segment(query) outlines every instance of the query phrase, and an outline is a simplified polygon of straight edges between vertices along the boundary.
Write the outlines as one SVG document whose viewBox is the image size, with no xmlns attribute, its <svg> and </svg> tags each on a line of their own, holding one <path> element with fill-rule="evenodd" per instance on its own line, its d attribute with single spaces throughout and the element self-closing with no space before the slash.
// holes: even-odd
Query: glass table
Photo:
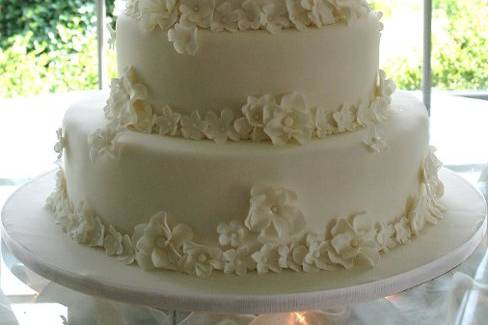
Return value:
<svg viewBox="0 0 488 325">
<path fill-rule="evenodd" d="M 219 315 L 157 310 L 142 306 L 123 304 L 82 294 L 58 285 L 32 272 L 15 258 L 3 244 L 0 250 L 1 255 L 0 270 L 0 325 L 55 324 L 111 325 L 136 324 L 287 324 L 485 324 L 488 317 L 488 245 L 485 239 L 472 256 L 457 268 L 434 280 L 396 295 L 360 304 L 313 312 L 272 315 Z M 15 106 L 26 106 L 19 109 L 0 104 L 0 146 L 5 158 L 0 159 L 0 208 L 6 199 L 17 187 L 36 176 L 54 167 L 55 154 L 50 154 L 55 138 L 55 131 L 67 106 L 82 94 L 75 94 L 48 96 L 44 100 L 47 108 L 43 109 L 39 99 L 21 101 L 9 104 Z M 431 141 L 439 150 L 439 156 L 448 166 L 469 180 L 487 197 L 487 185 L 479 182 L 478 178 L 488 158 L 488 146 L 482 142 L 488 138 L 488 129 L 483 126 L 488 120 L 488 103 L 477 100 L 434 94 Z M 35 102 L 37 107 L 30 108 Z"/>
</svg>

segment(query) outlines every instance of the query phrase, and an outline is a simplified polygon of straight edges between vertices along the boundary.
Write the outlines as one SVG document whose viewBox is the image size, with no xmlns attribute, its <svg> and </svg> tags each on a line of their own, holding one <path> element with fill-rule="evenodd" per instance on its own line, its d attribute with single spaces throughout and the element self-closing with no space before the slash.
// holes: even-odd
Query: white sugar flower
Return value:
<svg viewBox="0 0 488 325">
<path fill-rule="evenodd" d="M 109 22 L 106 26 L 108 33 L 109 37 L 108 38 L 108 45 L 110 49 L 114 49 L 115 48 L 116 40 L 116 31 Z"/>
<path fill-rule="evenodd" d="M 200 140 L 204 138 L 204 131 L 207 127 L 207 122 L 202 120 L 198 111 L 194 111 L 190 116 L 182 116 L 180 121 L 181 127 L 181 131 L 184 137 L 188 139 L 196 140 Z"/>
<path fill-rule="evenodd" d="M 259 186 L 255 186 L 251 189 L 250 210 L 245 222 L 246 227 L 253 232 L 259 233 L 259 237 L 260 241 L 288 242 L 293 238 L 300 235 L 304 231 L 305 221 L 303 213 L 296 207 L 297 195 L 293 192 L 284 188 L 276 188 Z"/>
<path fill-rule="evenodd" d="M 278 248 L 279 260 L 279 264 L 282 269 L 288 269 L 292 270 L 296 272 L 301 272 L 302 268 L 303 261 L 308 251 L 307 247 L 302 244 L 293 243 L 289 245 L 280 245 Z"/>
<path fill-rule="evenodd" d="M 251 96 L 247 97 L 247 102 L 242 107 L 243 118 L 237 119 L 234 125 L 241 138 L 246 139 L 250 137 L 254 142 L 260 142 L 269 138 L 264 132 L 264 126 L 272 116 L 268 116 L 266 121 L 264 117 L 264 111 L 267 106 L 269 110 L 273 110 L 278 107 L 275 98 L 270 95 L 265 95 L 259 98 Z"/>
<path fill-rule="evenodd" d="M 74 240 L 81 244 L 93 247 L 103 247 L 104 234 L 105 228 L 99 217 L 95 213 L 85 202 L 81 202 L 75 212 L 75 218 L 71 218 L 71 224 L 67 227 L 68 233 L 71 237 Z"/>
<path fill-rule="evenodd" d="M 393 93 L 394 93 L 396 89 L 396 85 L 395 84 L 392 80 L 388 79 L 386 79 L 386 75 L 384 71 L 383 70 L 379 70 L 378 76 L 379 82 L 378 80 L 378 85 L 376 91 L 376 95 L 384 99 L 388 105 L 391 103 L 391 97 Z"/>
<path fill-rule="evenodd" d="M 442 162 L 435 156 L 436 149 L 431 146 L 427 155 L 423 162 L 421 169 L 422 180 L 425 184 L 428 195 L 429 196 L 436 200 L 438 200 L 443 196 L 444 192 L 444 186 L 442 182 L 438 176 L 438 172 L 442 166 Z"/>
<path fill-rule="evenodd" d="M 352 216 L 351 221 L 344 219 L 339 219 L 331 229 L 330 234 L 331 239 L 330 242 L 331 249 L 329 252 L 329 256 L 332 262 L 341 265 L 347 269 L 351 268 L 356 264 L 361 262 L 371 266 L 378 264 L 380 256 L 376 241 L 374 237 L 375 233 L 374 229 L 368 217 L 364 214 Z"/>
<path fill-rule="evenodd" d="M 90 135 L 88 139 L 89 149 L 89 156 L 91 161 L 94 162 L 97 158 L 103 156 L 112 159 L 116 156 L 116 139 L 118 132 L 112 126 L 108 126 L 102 129 L 97 129 L 94 133 Z"/>
<path fill-rule="evenodd" d="M 383 136 L 379 130 L 375 127 L 373 125 L 373 127 L 368 128 L 366 137 L 363 139 L 363 143 L 368 149 L 369 150 L 373 152 L 380 153 L 384 151 L 388 148 L 388 146 Z"/>
<path fill-rule="evenodd" d="M 212 247 L 208 247 L 201 245 L 196 244 L 192 242 L 186 242 L 183 248 L 184 253 L 183 260 L 183 270 L 189 274 L 193 274 L 199 277 L 209 277 L 214 269 L 219 270 L 223 269 L 224 266 L 222 252 L 220 249 Z"/>
<path fill-rule="evenodd" d="M 417 236 L 420 232 L 425 226 L 426 222 L 426 218 L 429 212 L 428 209 L 428 204 L 426 194 L 425 187 L 422 183 L 419 194 L 413 202 L 413 203 L 409 210 L 407 217 L 410 222 L 411 231 L 413 235 Z"/>
<path fill-rule="evenodd" d="M 349 105 L 342 105 L 339 111 L 333 113 L 333 117 L 337 124 L 338 128 L 338 132 L 340 132 L 353 131 L 356 127 L 356 115 L 353 107 Z"/>
<path fill-rule="evenodd" d="M 224 273 L 234 273 L 240 276 L 246 274 L 248 270 L 254 270 L 256 267 L 256 262 L 250 257 L 249 252 L 247 248 L 242 248 L 238 249 L 232 249 L 228 250 L 223 253 L 224 263 Z"/>
<path fill-rule="evenodd" d="M 211 111 L 207 112 L 205 120 L 207 125 L 203 132 L 208 138 L 215 141 L 216 143 L 221 144 L 225 143 L 229 139 L 237 141 L 241 138 L 234 128 L 233 124 L 234 120 L 234 116 L 231 110 L 225 108 L 221 113 L 219 118 L 215 113 Z"/>
<path fill-rule="evenodd" d="M 177 20 L 177 15 L 176 4 L 177 0 L 139 0 L 139 7 L 142 17 L 142 21 L 144 26 L 147 30 L 151 31 L 158 27 L 163 30 L 166 30 L 175 24 Z"/>
<path fill-rule="evenodd" d="M 239 13 L 239 17 L 238 24 L 239 29 L 244 31 L 247 30 L 255 30 L 259 29 L 262 25 L 262 16 L 263 14 L 261 6 L 257 2 L 256 0 L 245 0 L 242 4 L 242 9 Z"/>
<path fill-rule="evenodd" d="M 217 230 L 218 235 L 219 233 L 219 244 L 222 246 L 228 246 L 236 248 L 246 245 L 251 239 L 251 235 L 248 229 L 243 226 L 240 221 L 233 220 L 228 223 L 223 223 L 218 225 Z"/>
<path fill-rule="evenodd" d="M 62 128 L 60 128 L 56 131 L 57 141 L 54 147 L 54 151 L 58 154 L 57 159 L 61 159 L 63 154 L 63 150 L 64 150 L 66 144 L 65 139 Z"/>
<path fill-rule="evenodd" d="M 280 0 L 278 1 L 270 1 L 264 2 L 261 8 L 261 22 L 266 28 L 270 33 L 276 33 L 280 31 L 284 28 L 290 27 L 290 22 L 288 18 L 288 13 L 285 1 Z"/>
<path fill-rule="evenodd" d="M 301 3 L 301 0 L 286 0 L 286 3 L 290 20 L 295 26 L 299 30 L 304 30 L 312 23 L 309 17 L 308 12 Z"/>
<path fill-rule="evenodd" d="M 359 125 L 366 127 L 372 127 L 375 123 L 379 121 L 379 120 L 375 112 L 370 105 L 366 102 L 363 102 L 358 106 L 356 120 Z"/>
<path fill-rule="evenodd" d="M 366 0 L 332 0 L 332 2 L 341 14 L 341 19 L 347 22 L 361 18 L 367 16 L 370 10 L 369 6 Z"/>
<path fill-rule="evenodd" d="M 168 38 L 170 42 L 172 42 L 175 49 L 179 54 L 184 54 L 195 55 L 197 52 L 199 47 L 198 42 L 198 28 L 195 26 L 187 23 L 179 22 L 172 27 L 168 32 Z"/>
<path fill-rule="evenodd" d="M 108 256 L 117 256 L 122 254 L 124 248 L 122 243 L 123 237 L 123 235 L 115 230 L 115 228 L 111 225 L 110 225 L 107 233 L 104 240 L 104 247 L 105 251 Z"/>
<path fill-rule="evenodd" d="M 165 106 L 162 110 L 162 114 L 154 117 L 154 123 L 157 127 L 159 131 L 159 135 L 164 136 L 168 135 L 170 136 L 174 136 L 177 134 L 179 123 L 181 118 L 181 114 L 172 111 L 172 110 L 169 106 Z"/>
<path fill-rule="evenodd" d="M 180 4 L 179 8 L 182 15 L 181 21 L 189 22 L 203 28 L 209 28 L 211 23 L 211 19 L 214 11 L 214 0 L 180 0 Z"/>
<path fill-rule="evenodd" d="M 380 251 L 385 253 L 396 246 L 397 244 L 395 240 L 395 229 L 392 224 L 388 224 L 381 222 L 375 223 L 376 236 L 376 240 L 379 246 Z"/>
<path fill-rule="evenodd" d="M 115 122 L 119 126 L 126 127 L 130 125 L 134 125 L 138 123 L 139 113 L 147 111 L 147 88 L 141 83 L 139 81 L 136 71 L 131 67 L 127 67 L 118 79 L 112 79 L 110 96 L 104 109 L 106 118 L 110 121 Z"/>
<path fill-rule="evenodd" d="M 140 0 L 127 0 L 126 4 L 125 13 L 128 16 L 133 18 L 138 19 L 141 17 L 141 13 L 139 7 Z"/>
<path fill-rule="evenodd" d="M 334 8 L 328 0 L 301 0 L 300 3 L 302 7 L 309 11 L 308 16 L 311 21 L 315 26 L 320 27 L 327 25 L 334 24 L 336 23 L 336 19 L 333 13 Z"/>
<path fill-rule="evenodd" d="M 334 263 L 329 256 L 329 252 L 331 249 L 330 243 L 323 240 L 324 239 L 312 234 L 308 234 L 306 239 L 307 245 L 307 252 L 303 259 L 302 264 L 303 270 L 306 272 L 314 272 L 320 270 L 334 270 L 335 268 Z"/>
<path fill-rule="evenodd" d="M 395 238 L 397 242 L 398 243 L 403 245 L 408 243 L 409 242 L 412 235 L 411 230 L 411 228 L 408 220 L 406 217 L 402 217 L 398 222 L 394 223 L 395 233 Z"/>
<path fill-rule="evenodd" d="M 281 268 L 279 262 L 280 256 L 276 246 L 269 244 L 264 244 L 259 251 L 254 252 L 251 256 L 254 261 L 256 262 L 256 266 L 258 274 L 263 274 L 271 271 L 276 273 L 281 272 Z"/>
<path fill-rule="evenodd" d="M 323 138 L 336 132 L 337 128 L 337 124 L 334 118 L 332 113 L 328 111 L 321 107 L 320 107 L 315 110 L 315 132 L 317 137 Z"/>
<path fill-rule="evenodd" d="M 238 30 L 238 23 L 241 12 L 240 5 L 242 0 L 216 0 L 215 8 L 212 19 L 211 24 L 211 31 L 227 31 L 234 32 Z"/>
<path fill-rule="evenodd" d="M 139 265 L 145 269 L 159 268 L 169 270 L 176 270 L 178 263 L 182 257 L 181 250 L 184 244 L 193 238 L 193 231 L 187 225 L 181 224 L 176 225 L 172 230 L 168 224 L 166 212 L 160 212 L 152 217 L 147 225 L 145 225 L 142 237 L 136 242 L 136 259 Z"/>
<path fill-rule="evenodd" d="M 264 131 L 271 139 L 274 145 L 283 145 L 290 142 L 292 140 L 294 140 L 300 144 L 307 144 L 311 139 L 314 128 L 311 110 L 307 108 L 303 96 L 295 92 L 288 95 L 284 96 L 279 107 L 273 107 L 267 106 L 264 110 L 264 120 L 268 121 L 265 126 Z"/>
</svg>

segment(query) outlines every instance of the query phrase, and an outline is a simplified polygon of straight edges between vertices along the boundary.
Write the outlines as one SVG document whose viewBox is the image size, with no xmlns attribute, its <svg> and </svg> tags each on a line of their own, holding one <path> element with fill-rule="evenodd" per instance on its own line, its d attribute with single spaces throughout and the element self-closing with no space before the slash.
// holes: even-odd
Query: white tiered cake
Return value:
<svg viewBox="0 0 488 325">
<path fill-rule="evenodd" d="M 74 105 L 67 113 L 56 150 L 64 155 L 64 170 L 59 171 L 57 189 L 49 198 L 47 204 L 66 233 L 81 244 L 100 248 L 129 264 L 136 263 L 146 270 L 157 269 L 184 272 L 202 277 L 217 271 L 242 275 L 248 272 L 312 271 L 316 270 L 337 271 L 363 263 L 373 266 L 391 249 L 416 238 L 426 224 L 436 224 L 442 217 L 443 209 L 439 202 L 444 187 L 436 175 L 440 165 L 428 143 L 428 118 L 424 106 L 409 94 L 400 92 L 393 95 L 395 86 L 378 67 L 381 16 L 361 0 L 130 0 L 124 15 L 118 17 L 116 39 L 120 77 L 112 81 L 110 92 Z"/>
</svg>

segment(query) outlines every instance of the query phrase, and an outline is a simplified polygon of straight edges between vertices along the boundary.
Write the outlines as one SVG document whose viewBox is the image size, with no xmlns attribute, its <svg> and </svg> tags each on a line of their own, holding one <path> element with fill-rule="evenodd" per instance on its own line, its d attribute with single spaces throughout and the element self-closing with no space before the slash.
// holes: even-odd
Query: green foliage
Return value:
<svg viewBox="0 0 488 325">
<path fill-rule="evenodd" d="M 434 87 L 441 89 L 482 90 L 488 89 L 488 25 L 486 21 L 488 17 L 488 0 L 433 0 L 433 9 L 432 79 Z M 421 84 L 421 64 L 418 58 L 412 57 L 402 57 L 390 63 L 384 68 L 401 89 L 419 89 Z M 401 10 L 400 5 L 407 6 L 407 9 L 415 10 L 414 3 L 420 4 L 422 1 L 388 0 L 375 0 L 374 4 L 376 9 L 384 11 L 386 20 L 392 15 L 394 10 Z"/>
</svg>

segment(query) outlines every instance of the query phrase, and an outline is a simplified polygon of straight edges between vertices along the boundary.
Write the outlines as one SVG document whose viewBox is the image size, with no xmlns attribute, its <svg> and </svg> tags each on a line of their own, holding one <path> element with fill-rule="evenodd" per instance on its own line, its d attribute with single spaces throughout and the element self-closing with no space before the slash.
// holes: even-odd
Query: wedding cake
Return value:
<svg viewBox="0 0 488 325">
<path fill-rule="evenodd" d="M 380 15 L 362 0 L 129 0 L 124 14 L 118 16 L 115 37 L 120 77 L 111 81 L 110 93 L 102 92 L 76 104 L 66 114 L 55 149 L 64 162 L 58 173 L 56 189 L 47 200 L 47 206 L 64 232 L 80 244 L 96 248 L 126 264 L 136 264 L 146 270 L 174 271 L 204 277 L 217 273 L 243 275 L 250 273 L 339 271 L 362 265 L 374 267 L 389 250 L 416 239 L 427 225 L 435 224 L 443 217 L 443 186 L 437 175 L 440 164 L 429 145 L 429 124 L 425 107 L 409 93 L 395 91 L 395 85 L 379 67 Z"/>
</svg>

